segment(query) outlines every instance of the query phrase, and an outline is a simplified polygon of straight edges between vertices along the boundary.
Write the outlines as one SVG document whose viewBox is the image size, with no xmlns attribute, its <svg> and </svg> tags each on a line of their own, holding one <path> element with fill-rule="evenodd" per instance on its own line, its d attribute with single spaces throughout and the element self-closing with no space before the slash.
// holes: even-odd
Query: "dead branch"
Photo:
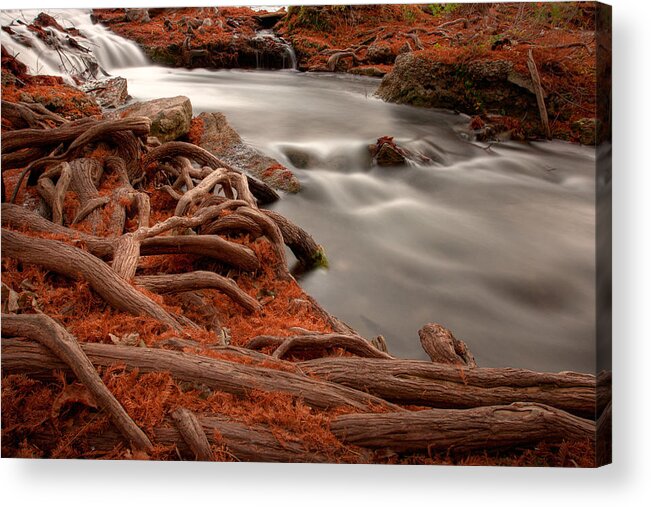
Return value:
<svg viewBox="0 0 651 507">
<path fill-rule="evenodd" d="M 537 101 L 541 120 L 547 139 L 551 139 L 551 132 L 546 108 L 544 98 L 544 92 L 541 85 L 540 78 L 533 56 L 532 50 L 529 48 L 528 55 L 527 66 L 528 66 L 535 91 Z"/>
</svg>

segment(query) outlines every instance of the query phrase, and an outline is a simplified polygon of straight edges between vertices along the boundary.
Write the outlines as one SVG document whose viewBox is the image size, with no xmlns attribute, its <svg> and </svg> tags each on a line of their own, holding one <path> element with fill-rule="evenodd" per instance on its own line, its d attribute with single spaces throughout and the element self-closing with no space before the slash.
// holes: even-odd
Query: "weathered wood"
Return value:
<svg viewBox="0 0 651 507">
<path fill-rule="evenodd" d="M 448 329 L 436 323 L 431 323 L 422 327 L 419 331 L 419 335 L 422 346 L 425 351 L 434 363 L 456 364 L 473 367 L 477 366 L 473 356 L 466 344 L 462 341 L 456 339 Z"/>
<path fill-rule="evenodd" d="M 162 294 L 166 294 L 204 289 L 216 289 L 225 294 L 235 302 L 250 312 L 259 311 L 262 307 L 258 301 L 239 288 L 233 280 L 208 271 L 196 271 L 187 273 L 167 275 L 137 276 L 134 281 L 139 286 L 143 287 L 152 292 Z"/>
<path fill-rule="evenodd" d="M 593 375 L 569 372 L 557 373 L 546 373 L 510 368 L 472 368 L 461 366 L 438 364 L 413 360 L 387 360 L 360 358 L 351 361 L 345 358 L 323 358 L 299 363 L 301 370 L 325 380 L 366 392 L 395 403 L 428 406 L 439 408 L 466 408 L 522 402 L 543 403 L 582 416 L 594 419 L 595 405 L 595 379 Z"/>
<path fill-rule="evenodd" d="M 18 336 L 28 337 L 35 340 L 68 366 L 82 383 L 86 386 L 97 402 L 108 414 L 113 422 L 124 436 L 139 448 L 145 450 L 151 450 L 152 444 L 143 431 L 139 428 L 104 384 L 90 361 L 83 351 L 74 337 L 52 319 L 44 314 L 38 315 L 17 315 L 3 314 L 1 323 L 3 338 Z"/>
<path fill-rule="evenodd" d="M 342 406 L 355 408 L 362 411 L 368 411 L 371 404 L 401 410 L 398 406 L 371 395 L 339 385 L 288 372 L 167 350 L 91 343 L 80 343 L 82 349 L 95 366 L 106 366 L 123 363 L 129 370 L 137 369 L 142 373 L 167 371 L 177 380 L 203 384 L 213 389 L 243 397 L 252 389 L 268 392 L 283 392 L 303 400 L 307 405 L 325 409 Z M 13 339 L 2 341 L 2 361 L 4 373 L 23 373 L 40 378 L 51 378 L 53 370 L 65 369 L 66 365 L 40 345 L 29 341 Z"/>
<path fill-rule="evenodd" d="M 171 415 L 181 436 L 193 453 L 198 461 L 213 461 L 214 457 L 207 437 L 200 423 L 195 414 L 188 410 L 183 408 L 177 408 Z"/>
<path fill-rule="evenodd" d="M 115 274 L 108 265 L 87 252 L 59 241 L 32 237 L 2 228 L 2 254 L 7 257 L 18 259 L 22 262 L 38 265 L 55 272 L 74 278 L 84 278 L 98 294 L 114 308 L 138 315 L 148 315 L 168 325 L 177 331 L 181 331 L 182 327 L 173 316 L 153 301 Z"/>
<path fill-rule="evenodd" d="M 581 441 L 595 438 L 595 423 L 549 406 L 531 403 L 515 403 L 508 405 L 482 407 L 463 410 L 450 410 L 436 409 L 413 412 L 341 415 L 331 422 L 331 432 L 345 443 L 371 448 L 387 448 L 397 451 L 451 451 L 464 452 L 482 449 L 505 448 L 535 444 L 541 442 Z"/>
<path fill-rule="evenodd" d="M 534 60 L 532 50 L 529 48 L 528 55 L 527 64 L 531 77 L 535 92 L 541 120 L 547 139 L 551 139 L 551 133 L 544 97 L 544 92 L 541 83 L 539 74 Z"/>
</svg>

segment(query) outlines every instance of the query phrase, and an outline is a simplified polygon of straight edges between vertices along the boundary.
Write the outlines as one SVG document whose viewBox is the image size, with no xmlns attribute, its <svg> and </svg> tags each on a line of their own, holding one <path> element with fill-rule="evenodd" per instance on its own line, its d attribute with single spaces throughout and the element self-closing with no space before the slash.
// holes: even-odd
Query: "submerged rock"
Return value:
<svg viewBox="0 0 651 507">
<path fill-rule="evenodd" d="M 192 121 L 198 125 L 191 135 L 191 141 L 209 151 L 228 164 L 251 174 L 276 189 L 297 193 L 300 189 L 300 183 L 292 172 L 273 158 L 264 155 L 245 143 L 240 136 L 228 123 L 224 114 L 220 113 L 209 113 L 203 112 Z"/>
<path fill-rule="evenodd" d="M 157 99 L 145 102 L 140 102 L 132 104 L 111 114 L 110 117 L 121 117 L 144 116 L 148 117 L 152 120 L 152 124 L 150 134 L 156 137 L 162 142 L 172 141 L 187 134 L 190 129 L 190 124 L 192 117 L 192 107 L 189 98 L 184 96 Z"/>
<path fill-rule="evenodd" d="M 420 164 L 429 164 L 433 161 L 428 157 L 420 153 L 414 153 L 398 145 L 391 136 L 384 136 L 379 138 L 375 144 L 369 145 L 369 152 L 374 163 L 380 166 L 395 166 L 404 165 L 409 161 Z"/>
</svg>

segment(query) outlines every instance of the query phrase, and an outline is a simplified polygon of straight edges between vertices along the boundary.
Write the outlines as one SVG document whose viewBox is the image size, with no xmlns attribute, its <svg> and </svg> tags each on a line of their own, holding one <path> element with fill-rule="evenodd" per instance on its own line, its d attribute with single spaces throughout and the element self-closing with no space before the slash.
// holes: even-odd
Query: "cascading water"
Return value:
<svg viewBox="0 0 651 507">
<path fill-rule="evenodd" d="M 136 44 L 113 33 L 100 24 L 93 24 L 89 11 L 72 9 L 68 10 L 8 10 L 0 12 L 0 21 L 3 27 L 2 36 L 2 44 L 9 53 L 15 56 L 28 67 L 28 72 L 35 74 L 58 75 L 71 81 L 70 75 L 81 75 L 85 77 L 94 77 L 103 70 L 107 73 L 116 68 L 130 67 L 148 65 L 148 59 Z M 76 28 L 82 37 L 61 31 L 54 27 L 43 28 L 48 44 L 27 26 L 43 11 L 54 18 L 63 29 Z M 76 47 L 75 42 L 82 48 Z"/>
<path fill-rule="evenodd" d="M 295 52 L 292 46 L 283 39 L 279 37 L 270 29 L 264 29 L 257 32 L 254 40 L 260 43 L 261 49 L 256 50 L 256 69 L 267 69 L 278 68 L 274 65 L 276 58 L 268 58 L 269 53 L 275 55 L 279 52 L 275 49 L 280 47 L 281 61 L 281 69 L 297 69 L 297 60 Z"/>
</svg>

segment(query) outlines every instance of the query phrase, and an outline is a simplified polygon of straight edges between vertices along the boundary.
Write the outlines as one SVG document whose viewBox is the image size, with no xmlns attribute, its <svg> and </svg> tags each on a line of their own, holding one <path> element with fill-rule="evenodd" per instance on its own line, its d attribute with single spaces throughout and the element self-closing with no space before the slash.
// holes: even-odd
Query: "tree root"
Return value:
<svg viewBox="0 0 651 507">
<path fill-rule="evenodd" d="M 415 451 L 431 451 L 466 452 L 481 449 L 506 448 L 546 442 L 574 441 L 594 439 L 595 423 L 542 404 L 528 403 L 513 403 L 509 405 L 482 407 L 463 410 L 448 410 L 436 409 L 412 412 L 373 414 L 354 414 L 338 416 L 331 424 L 331 430 L 341 441 L 354 445 L 371 448 L 389 448 L 398 452 Z"/>
<path fill-rule="evenodd" d="M 231 362 L 223 360 L 166 350 L 91 343 L 80 343 L 81 348 L 95 366 L 109 366 L 117 363 L 124 364 L 129 371 L 136 369 L 142 373 L 166 371 L 179 381 L 197 382 L 213 389 L 239 396 L 244 396 L 253 389 L 269 392 L 282 392 L 301 399 L 309 406 L 324 409 L 336 407 L 350 407 L 366 413 L 374 405 L 399 411 L 400 407 L 372 395 L 336 384 L 293 373 Z M 66 368 L 65 364 L 40 345 L 25 340 L 2 340 L 3 369 L 5 373 L 22 373 L 44 379 L 52 378 L 53 370 Z"/>
<path fill-rule="evenodd" d="M 74 337 L 47 315 L 13 315 L 3 314 L 2 319 L 2 332 L 3 338 L 12 337 L 25 337 L 35 340 L 68 366 L 82 383 L 86 386 L 96 400 L 99 406 L 105 410 L 113 422 L 127 440 L 134 443 L 140 450 L 151 450 L 152 444 L 149 439 L 130 417 L 104 384 L 90 361 Z"/>
<path fill-rule="evenodd" d="M 509 368 L 471 368 L 453 365 L 438 364 L 421 361 L 395 359 L 391 361 L 365 358 L 323 358 L 298 363 L 301 370 L 325 380 L 370 393 L 390 402 L 442 408 L 466 408 L 522 402 L 543 403 L 580 416 L 594 418 L 596 403 L 595 389 L 595 376 L 570 372 L 556 373 L 545 373 Z"/>
<path fill-rule="evenodd" d="M 262 307 L 259 302 L 240 289 L 234 281 L 230 279 L 209 271 L 196 271 L 188 273 L 169 275 L 137 276 L 134 281 L 138 285 L 152 292 L 162 294 L 166 294 L 204 289 L 216 289 L 225 294 L 236 303 L 250 312 L 259 311 Z"/>
<path fill-rule="evenodd" d="M 273 354 L 274 358 L 281 359 L 291 352 L 295 351 L 302 352 L 318 350 L 325 350 L 335 348 L 341 348 L 360 357 L 383 359 L 393 359 L 393 357 L 379 350 L 373 346 L 367 341 L 360 337 L 350 335 L 338 334 L 327 334 L 323 335 L 308 334 L 286 337 L 264 336 L 258 336 L 252 339 L 246 344 L 246 348 L 257 350 L 270 346 L 275 346 L 277 347 Z"/>
<path fill-rule="evenodd" d="M 159 147 L 152 149 L 143 160 L 142 167 L 146 170 L 151 164 L 180 156 L 188 158 L 213 169 L 225 168 L 238 173 L 242 172 L 225 163 L 203 148 L 188 143 L 177 141 L 165 143 Z M 267 204 L 275 201 L 279 199 L 279 195 L 271 187 L 247 174 L 246 176 L 249 188 L 260 204 Z"/>
<path fill-rule="evenodd" d="M 58 241 L 31 237 L 17 232 L 2 229 L 2 241 L 3 255 L 10 258 L 14 258 L 24 262 L 41 266 L 49 270 L 74 278 L 84 278 L 98 294 L 113 307 L 137 315 L 149 315 L 176 330 L 181 331 L 182 327 L 174 317 L 161 307 L 118 276 L 103 262 L 92 255 L 82 250 Z"/>
</svg>

